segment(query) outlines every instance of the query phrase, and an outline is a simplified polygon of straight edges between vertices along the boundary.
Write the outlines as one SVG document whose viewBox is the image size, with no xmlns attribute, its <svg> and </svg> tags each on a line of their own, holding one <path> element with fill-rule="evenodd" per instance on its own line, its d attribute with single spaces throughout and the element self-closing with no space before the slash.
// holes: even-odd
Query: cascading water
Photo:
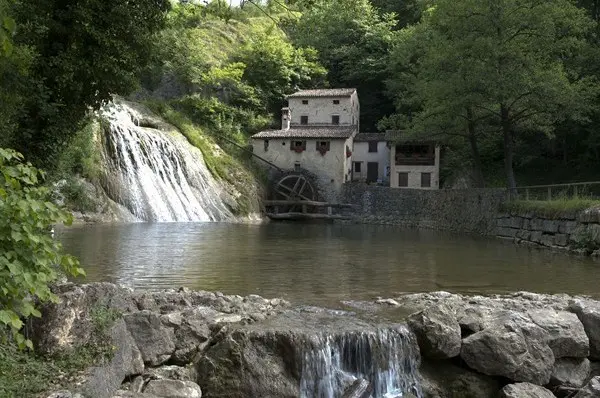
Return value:
<svg viewBox="0 0 600 398">
<path fill-rule="evenodd" d="M 302 361 L 302 369 L 300 390 L 302 398 L 340 398 L 351 383 L 359 378 L 371 383 L 373 390 L 372 398 L 395 398 L 404 397 L 409 393 L 419 398 L 423 396 L 418 380 L 419 353 L 414 339 L 405 328 L 401 327 L 321 335 L 312 337 L 306 344 Z"/>
<path fill-rule="evenodd" d="M 201 151 L 194 147 L 180 134 L 174 131 L 165 131 L 155 128 L 141 126 L 140 120 L 147 120 L 148 116 L 124 101 L 109 105 L 102 112 L 102 117 L 110 123 L 110 131 L 104 133 L 103 154 L 105 173 L 102 185 L 107 193 L 113 200 L 127 208 L 138 220 L 167 222 L 172 221 L 223 221 L 234 217 L 222 199 L 226 194 L 206 167 Z"/>
</svg>

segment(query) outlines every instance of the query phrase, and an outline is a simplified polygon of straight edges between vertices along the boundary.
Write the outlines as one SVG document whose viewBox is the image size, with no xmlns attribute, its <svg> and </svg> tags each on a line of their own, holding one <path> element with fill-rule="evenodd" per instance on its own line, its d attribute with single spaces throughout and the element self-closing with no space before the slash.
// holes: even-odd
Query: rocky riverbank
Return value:
<svg viewBox="0 0 600 398">
<path fill-rule="evenodd" d="M 185 290 L 133 291 L 110 284 L 66 285 L 56 288 L 62 302 L 46 307 L 42 319 L 34 325 L 34 339 L 39 351 L 50 353 L 72 350 L 93 340 L 95 318 L 98 307 L 119 313 L 108 329 L 113 354 L 59 388 L 69 389 L 53 393 L 52 398 L 81 396 L 98 398 L 215 397 L 433 397 L 596 397 L 600 396 L 600 355 L 600 302 L 581 297 L 524 293 L 501 296 L 464 296 L 441 292 L 408 295 L 366 303 L 345 303 L 345 311 L 293 306 L 283 300 L 250 296 L 244 297 Z"/>
</svg>

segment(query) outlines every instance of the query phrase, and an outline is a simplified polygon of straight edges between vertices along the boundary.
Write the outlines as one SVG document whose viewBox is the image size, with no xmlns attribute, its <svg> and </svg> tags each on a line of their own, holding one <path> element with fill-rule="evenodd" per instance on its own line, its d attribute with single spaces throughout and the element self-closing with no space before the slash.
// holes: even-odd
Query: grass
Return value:
<svg viewBox="0 0 600 398">
<path fill-rule="evenodd" d="M 536 200 L 518 200 L 506 202 L 503 206 L 502 210 L 508 212 L 531 212 L 540 215 L 550 217 L 555 217 L 567 214 L 571 214 L 579 212 L 589 208 L 600 206 L 600 200 L 585 198 L 565 198 L 561 199 L 558 199 L 546 201 Z"/>
<path fill-rule="evenodd" d="M 112 345 L 108 332 L 116 320 L 121 317 L 121 313 L 105 306 L 97 305 L 90 309 L 90 317 L 93 327 L 93 338 L 86 344 L 56 355 L 42 355 L 34 351 L 20 350 L 12 343 L 0 343 L 0 398 L 31 398 L 43 396 L 49 391 L 68 387 L 81 372 L 91 366 L 100 364 L 110 360 L 116 348 Z"/>
</svg>

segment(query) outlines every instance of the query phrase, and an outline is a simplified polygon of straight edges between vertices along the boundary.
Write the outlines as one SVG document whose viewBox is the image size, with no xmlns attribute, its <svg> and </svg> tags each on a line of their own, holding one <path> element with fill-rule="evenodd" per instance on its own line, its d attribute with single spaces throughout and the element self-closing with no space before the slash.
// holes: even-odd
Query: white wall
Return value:
<svg viewBox="0 0 600 398">
<path fill-rule="evenodd" d="M 252 139 L 253 153 L 273 163 L 284 170 L 294 170 L 296 161 L 300 163 L 300 167 L 309 171 L 317 176 L 319 180 L 320 187 L 326 190 L 331 190 L 340 193 L 342 185 L 350 175 L 349 171 L 351 167 L 351 158 L 346 158 L 346 144 L 351 150 L 352 146 L 352 137 L 346 140 L 340 139 L 305 139 L 306 143 L 306 150 L 300 153 L 290 150 L 291 141 L 299 141 L 303 139 L 279 138 L 274 139 L 269 139 L 269 145 L 267 150 L 264 149 L 264 139 Z M 316 149 L 316 141 L 330 141 L 330 150 L 323 155 Z M 327 192 L 322 192 L 328 200 L 335 200 L 330 196 L 328 197 Z"/>
<path fill-rule="evenodd" d="M 359 111 L 358 110 L 358 101 L 355 94 L 351 97 L 339 97 L 335 98 L 331 97 L 288 98 L 289 107 L 291 112 L 291 125 L 300 125 L 301 120 L 301 116 L 308 116 L 308 125 L 321 124 L 332 125 L 332 115 L 340 115 L 340 125 L 349 125 L 358 124 Z M 333 100 L 339 100 L 340 104 L 333 104 Z M 302 100 L 309 101 L 306 105 L 302 104 Z"/>
<path fill-rule="evenodd" d="M 422 166 L 416 165 L 404 166 L 395 165 L 395 151 L 396 147 L 393 143 L 390 152 L 390 187 L 395 188 L 429 189 L 439 189 L 439 176 L 440 154 L 440 147 L 435 147 L 435 165 L 431 166 Z M 421 187 L 421 173 L 431 173 L 431 187 L 427 188 Z M 407 171 L 408 175 L 408 187 L 399 187 L 399 180 L 398 173 Z"/>
<path fill-rule="evenodd" d="M 361 167 L 361 173 L 352 172 L 353 180 L 358 181 L 364 181 L 367 177 L 367 162 L 378 162 L 378 179 L 385 180 L 387 179 L 385 175 L 385 168 L 390 165 L 390 151 L 385 141 L 379 141 L 377 148 L 377 152 L 368 152 L 369 142 L 354 142 L 354 148 L 352 158 L 352 162 L 362 162 Z"/>
</svg>

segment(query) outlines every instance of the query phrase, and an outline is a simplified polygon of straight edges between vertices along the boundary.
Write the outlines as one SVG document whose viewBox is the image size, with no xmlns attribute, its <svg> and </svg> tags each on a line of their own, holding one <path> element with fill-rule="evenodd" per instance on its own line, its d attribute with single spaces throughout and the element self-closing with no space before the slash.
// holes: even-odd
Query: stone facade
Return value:
<svg viewBox="0 0 600 398">
<path fill-rule="evenodd" d="M 346 202 L 357 205 L 355 216 L 355 222 L 378 224 L 389 224 L 465 232 L 476 233 L 484 235 L 494 235 L 496 228 L 496 219 L 500 207 L 506 197 L 504 189 L 429 190 L 405 189 L 391 189 L 387 187 L 371 186 L 360 183 L 353 183 L 344 185 L 344 198 Z"/>
<path fill-rule="evenodd" d="M 398 165 L 396 161 L 396 146 L 392 142 L 390 153 L 390 186 L 393 188 L 405 188 L 422 189 L 435 190 L 439 189 L 439 178 L 440 156 L 440 146 L 435 146 L 435 163 L 432 165 Z M 422 186 L 422 173 L 430 173 L 430 182 L 429 186 Z M 401 186 L 399 177 L 400 173 L 407 173 L 408 177 L 407 186 Z"/>
<path fill-rule="evenodd" d="M 582 212 L 565 213 L 558 215 L 550 216 L 528 212 L 521 212 L 509 214 L 499 214 L 497 218 L 497 236 L 513 240 L 517 243 L 530 244 L 559 249 L 580 251 L 584 255 L 600 247 L 600 209 L 589 209 Z"/>
<path fill-rule="evenodd" d="M 305 117 L 307 125 L 330 125 L 334 124 L 332 119 L 334 115 L 339 117 L 338 125 L 359 125 L 360 107 L 357 92 L 354 90 L 348 94 L 343 89 L 339 93 L 335 90 L 309 90 L 297 92 L 288 97 L 289 108 L 291 115 L 291 126 L 293 127 L 302 125 L 302 118 Z"/>
</svg>

